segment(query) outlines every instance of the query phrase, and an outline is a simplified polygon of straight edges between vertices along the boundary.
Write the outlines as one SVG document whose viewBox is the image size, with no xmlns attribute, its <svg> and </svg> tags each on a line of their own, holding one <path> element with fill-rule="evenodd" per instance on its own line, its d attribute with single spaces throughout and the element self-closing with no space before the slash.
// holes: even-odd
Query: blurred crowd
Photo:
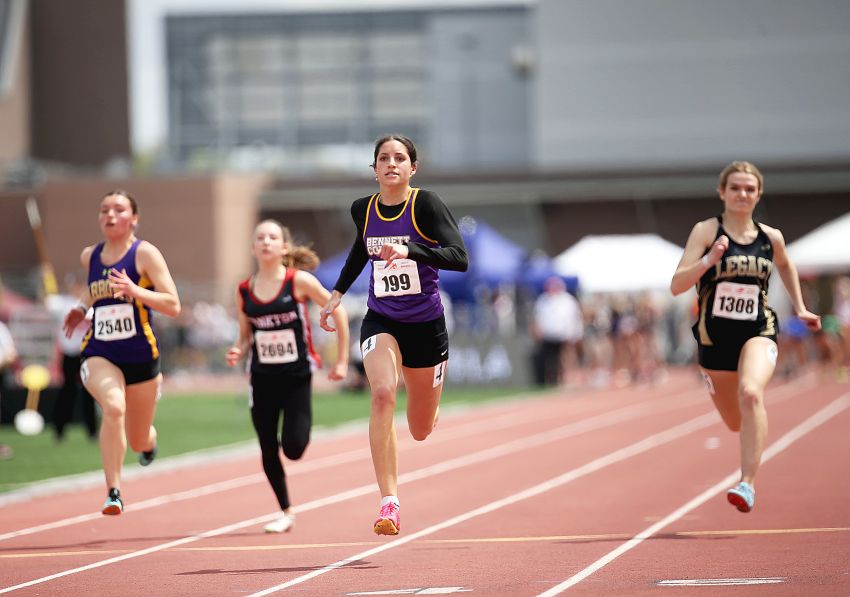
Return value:
<svg viewBox="0 0 850 597">
<path fill-rule="evenodd" d="M 633 383 L 658 383 L 666 379 L 667 365 L 695 363 L 695 349 L 691 329 L 697 314 L 695 295 L 687 296 L 685 301 L 677 300 L 662 292 L 627 293 L 580 297 L 568 292 L 561 280 L 553 279 L 547 282 L 544 292 L 535 299 L 529 330 L 534 343 L 532 356 L 534 383 L 543 386 L 562 385 L 573 386 L 620 387 Z M 792 313 L 780 279 L 771 289 L 770 303 L 775 306 L 780 321 L 778 375 L 786 378 L 813 372 L 823 375 L 834 375 L 839 381 L 847 381 L 850 368 L 850 276 L 842 275 L 835 277 L 821 277 L 801 281 L 805 302 L 815 312 L 822 314 L 822 330 L 813 333 Z"/>
<path fill-rule="evenodd" d="M 694 344 L 691 329 L 696 314 L 695 295 L 674 299 L 666 290 L 585 295 L 568 288 L 563 279 L 553 275 L 538 292 L 523 287 L 479 288 L 473 301 L 452 302 L 447 295 L 442 296 L 447 308 L 447 323 L 452 336 L 455 379 L 493 381 L 544 386 L 590 387 L 620 387 L 634 383 L 661 383 L 669 366 L 694 363 Z M 777 309 L 780 321 L 778 376 L 790 377 L 815 370 L 847 379 L 850 366 L 850 275 L 803 280 L 806 303 L 823 315 L 823 331 L 812 333 L 790 313 L 780 280 L 771 289 L 770 303 Z M 172 374 L 219 374 L 227 371 L 224 354 L 238 334 L 238 324 L 233 306 L 201 301 L 187 305 L 177 319 L 157 318 L 155 323 L 165 356 L 162 369 Z M 24 326 L 16 326 L 14 313 L 24 308 L 16 298 L 15 309 L 5 305 L 0 292 L 0 390 L 16 386 L 16 374 L 24 360 L 32 360 L 30 346 L 36 333 Z M 75 302 L 75 282 L 71 279 L 67 293 L 50 300 L 52 346 L 50 360 L 57 385 L 62 383 L 62 360 L 73 357 L 73 351 L 59 333 L 62 311 Z M 366 301 L 352 295 L 344 303 L 352 318 L 351 374 L 344 387 L 359 391 L 366 387 L 356 341 Z M 315 336 L 318 351 L 327 361 L 333 358 L 334 345 L 319 332 Z M 469 345 L 479 345 L 486 338 L 492 348 L 479 358 L 471 354 Z M 526 361 L 508 372 L 514 359 Z"/>
<path fill-rule="evenodd" d="M 692 357 L 690 344 L 685 337 L 689 324 L 678 303 L 658 293 L 621 293 L 579 298 L 569 292 L 561 279 L 554 277 L 547 280 L 543 292 L 535 299 L 529 329 L 534 346 L 531 358 L 535 384 L 542 386 L 566 385 L 570 386 L 617 387 L 639 382 L 657 383 L 665 379 L 667 364 L 687 361 Z"/>
</svg>

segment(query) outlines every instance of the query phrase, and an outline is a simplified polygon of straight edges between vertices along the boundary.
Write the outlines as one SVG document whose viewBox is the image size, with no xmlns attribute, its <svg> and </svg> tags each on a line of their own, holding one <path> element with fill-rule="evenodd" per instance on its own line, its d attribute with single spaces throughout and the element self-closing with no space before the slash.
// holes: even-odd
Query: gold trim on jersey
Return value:
<svg viewBox="0 0 850 597">
<path fill-rule="evenodd" d="M 776 325 L 776 319 L 774 311 L 767 305 L 767 292 L 762 289 L 762 307 L 765 314 L 766 320 L 764 328 L 760 333 L 761 336 L 771 336 L 777 334 Z"/>
<path fill-rule="evenodd" d="M 153 359 L 157 359 L 159 355 L 157 343 L 149 318 L 149 314 L 147 309 L 140 300 L 136 299 L 135 304 L 139 314 L 139 318 L 144 336 L 150 345 Z M 153 285 L 152 281 L 145 276 L 141 276 L 138 284 L 141 288 L 152 289 Z"/>
<path fill-rule="evenodd" d="M 371 196 L 367 206 L 367 210 L 364 225 L 363 239 L 365 240 L 367 233 L 369 218 L 370 213 L 372 209 L 372 204 L 375 199 L 379 196 L 379 193 L 376 193 Z"/>
<path fill-rule="evenodd" d="M 82 352 L 86 347 L 90 340 L 93 332 L 93 327 L 90 327 L 81 342 L 80 352 L 83 353 Z"/>
<path fill-rule="evenodd" d="M 389 218 L 384 217 L 380 212 L 379 206 L 380 204 L 380 193 L 377 194 L 377 199 L 375 202 L 375 211 L 378 217 L 382 220 L 388 222 L 394 221 L 401 217 L 407 208 L 410 202 L 411 197 L 414 193 L 414 191 L 418 192 L 418 188 L 416 189 L 411 188 L 408 192 L 406 197 L 404 201 L 404 206 L 399 213 L 395 217 Z"/>
<path fill-rule="evenodd" d="M 707 305 L 708 299 L 711 294 L 709 285 L 699 290 L 700 297 L 698 329 L 699 335 L 699 343 L 703 346 L 712 346 L 713 343 L 708 333 L 706 323 Z"/>
<path fill-rule="evenodd" d="M 416 188 L 411 203 L 411 217 L 414 228 L 421 237 L 429 242 L 436 244 L 440 244 L 435 240 L 430 238 L 423 233 L 418 226 L 415 216 L 415 201 L 418 195 L 419 189 L 420 188 Z"/>
</svg>

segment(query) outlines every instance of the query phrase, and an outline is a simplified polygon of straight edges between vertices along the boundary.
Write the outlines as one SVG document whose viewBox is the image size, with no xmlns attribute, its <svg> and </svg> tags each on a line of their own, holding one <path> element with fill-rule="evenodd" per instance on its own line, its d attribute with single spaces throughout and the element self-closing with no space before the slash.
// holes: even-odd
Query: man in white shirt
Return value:
<svg viewBox="0 0 850 597">
<path fill-rule="evenodd" d="M 78 398 L 82 398 L 82 407 L 83 421 L 90 439 L 97 439 L 98 429 L 94 399 L 85 389 L 80 381 L 81 343 L 90 326 L 90 319 L 84 319 L 70 337 L 66 337 L 62 327 L 62 322 L 66 313 L 77 304 L 84 288 L 73 276 L 69 275 L 65 282 L 69 293 L 49 296 L 45 302 L 48 309 L 58 320 L 57 343 L 62 355 L 63 383 L 59 391 L 52 416 L 57 440 L 64 440 L 65 428 L 73 418 L 75 405 Z"/>
<path fill-rule="evenodd" d="M 552 276 L 545 282 L 544 291 L 537 299 L 534 306 L 534 315 L 530 333 L 537 344 L 535 359 L 535 380 L 538 385 L 558 385 L 564 380 L 563 356 L 564 348 L 579 341 L 583 334 L 583 322 L 581 308 L 576 298 L 567 291 L 563 279 L 557 276 Z"/>
<path fill-rule="evenodd" d="M 18 355 L 9 329 L 4 322 L 0 321 L 0 393 L 8 387 L 7 381 L 7 377 L 12 365 L 16 360 Z M 6 444 L 0 444 L 0 460 L 11 458 L 13 454 L 12 448 Z"/>
</svg>

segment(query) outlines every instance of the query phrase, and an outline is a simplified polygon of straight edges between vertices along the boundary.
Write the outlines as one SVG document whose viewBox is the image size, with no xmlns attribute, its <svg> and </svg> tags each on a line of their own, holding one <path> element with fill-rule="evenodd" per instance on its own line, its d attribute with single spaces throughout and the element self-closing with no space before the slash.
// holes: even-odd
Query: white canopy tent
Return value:
<svg viewBox="0 0 850 597">
<path fill-rule="evenodd" d="M 844 272 L 850 271 L 850 212 L 840 217 L 819 227 L 795 241 L 788 244 L 787 249 L 789 256 L 802 275 Z"/>
<path fill-rule="evenodd" d="M 654 234 L 638 234 L 634 235 L 588 235 L 554 258 L 554 267 L 558 274 L 565 276 L 577 276 L 579 289 L 585 293 L 614 292 L 633 292 L 668 288 L 673 275 L 682 255 L 683 249 Z"/>
</svg>

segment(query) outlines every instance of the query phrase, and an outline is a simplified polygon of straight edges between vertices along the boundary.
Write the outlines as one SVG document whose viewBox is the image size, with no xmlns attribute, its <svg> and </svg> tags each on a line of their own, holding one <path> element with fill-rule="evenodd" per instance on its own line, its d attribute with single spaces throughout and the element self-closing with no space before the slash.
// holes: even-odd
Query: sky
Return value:
<svg viewBox="0 0 850 597">
<path fill-rule="evenodd" d="M 164 19 L 167 14 L 186 14 L 280 12 L 315 12 L 348 10 L 398 10 L 422 8 L 532 4 L 534 0 L 405 0 L 402 4 L 395 0 L 363 0 L 356 2 L 341 0 L 211 0 L 129 0 L 127 13 L 129 38 L 128 55 L 130 78 L 129 86 L 131 122 L 131 143 L 134 153 L 146 153 L 157 149 L 165 144 L 167 127 L 166 72 L 165 66 Z"/>
</svg>

